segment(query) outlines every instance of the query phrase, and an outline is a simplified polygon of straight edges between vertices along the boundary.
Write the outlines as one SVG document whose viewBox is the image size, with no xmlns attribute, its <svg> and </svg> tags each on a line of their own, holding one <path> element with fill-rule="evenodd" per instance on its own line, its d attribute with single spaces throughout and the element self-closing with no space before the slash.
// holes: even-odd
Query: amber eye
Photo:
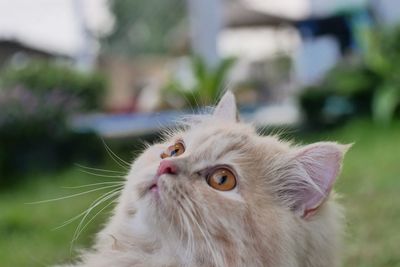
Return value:
<svg viewBox="0 0 400 267">
<path fill-rule="evenodd" d="M 168 147 L 160 156 L 162 159 L 170 157 L 175 157 L 180 155 L 184 153 L 185 151 L 185 147 L 183 143 L 184 142 L 179 141 L 173 145 Z"/>
<path fill-rule="evenodd" d="M 229 169 L 225 168 L 219 168 L 212 172 L 207 178 L 207 183 L 213 188 L 220 191 L 228 191 L 234 189 L 236 185 L 236 178 L 235 176 Z"/>
</svg>

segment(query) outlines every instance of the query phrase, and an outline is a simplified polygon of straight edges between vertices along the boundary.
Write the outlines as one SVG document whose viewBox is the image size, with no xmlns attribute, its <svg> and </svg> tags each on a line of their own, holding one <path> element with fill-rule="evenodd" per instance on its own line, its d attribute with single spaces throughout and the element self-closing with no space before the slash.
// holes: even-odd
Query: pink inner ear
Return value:
<svg viewBox="0 0 400 267">
<path fill-rule="evenodd" d="M 318 144 L 308 146 L 299 153 L 296 158 L 301 164 L 304 169 L 306 177 L 302 177 L 309 185 L 301 191 L 299 198 L 302 203 L 297 206 L 302 207 L 302 217 L 307 218 L 313 214 L 328 196 L 339 173 L 343 154 L 341 146 L 333 143 L 316 143 Z"/>
</svg>

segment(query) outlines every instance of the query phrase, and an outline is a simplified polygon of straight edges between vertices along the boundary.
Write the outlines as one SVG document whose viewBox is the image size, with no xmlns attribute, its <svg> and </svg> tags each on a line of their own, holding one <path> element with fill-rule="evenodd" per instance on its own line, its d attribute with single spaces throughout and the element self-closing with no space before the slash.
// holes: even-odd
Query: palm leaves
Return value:
<svg viewBox="0 0 400 267">
<path fill-rule="evenodd" d="M 197 107 L 205 105 L 212 105 L 219 98 L 228 74 L 235 62 L 235 58 L 227 58 L 222 60 L 213 68 L 209 68 L 203 59 L 199 57 L 193 57 L 191 61 L 191 71 L 195 79 L 193 86 L 188 87 L 184 85 L 180 81 L 176 80 L 171 81 L 167 88 L 167 92 L 183 99 L 186 104 L 191 107 Z"/>
</svg>

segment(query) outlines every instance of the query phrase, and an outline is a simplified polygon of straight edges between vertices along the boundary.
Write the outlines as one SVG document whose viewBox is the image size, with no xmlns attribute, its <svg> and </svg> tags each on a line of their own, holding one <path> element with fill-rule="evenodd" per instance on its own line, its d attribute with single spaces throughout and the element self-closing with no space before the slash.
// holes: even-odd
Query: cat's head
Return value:
<svg viewBox="0 0 400 267">
<path fill-rule="evenodd" d="M 163 233 L 173 232 L 215 244 L 215 240 L 228 246 L 230 238 L 254 235 L 255 228 L 264 226 L 268 228 L 280 227 L 285 216 L 302 220 L 312 220 L 327 199 L 341 167 L 341 162 L 347 146 L 329 142 L 323 142 L 300 147 L 281 141 L 277 137 L 260 136 L 253 127 L 238 120 L 235 99 L 232 93 L 227 92 L 222 98 L 212 114 L 195 119 L 191 124 L 178 131 L 169 133 L 164 143 L 151 145 L 134 163 L 128 177 L 123 204 L 126 210 L 131 212 L 132 216 L 139 214 L 146 229 Z"/>
</svg>

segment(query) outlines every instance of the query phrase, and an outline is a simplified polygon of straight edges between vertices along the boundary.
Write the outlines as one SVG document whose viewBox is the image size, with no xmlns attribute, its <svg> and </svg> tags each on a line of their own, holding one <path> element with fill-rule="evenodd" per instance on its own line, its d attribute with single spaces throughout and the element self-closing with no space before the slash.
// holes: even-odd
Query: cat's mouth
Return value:
<svg viewBox="0 0 400 267">
<path fill-rule="evenodd" d="M 150 186 L 149 191 L 154 192 L 158 192 L 158 186 L 156 181 L 155 183 L 154 183 Z"/>
<path fill-rule="evenodd" d="M 158 180 L 159 180 L 157 176 L 156 176 L 153 181 L 149 187 L 149 191 L 151 192 L 158 193 L 159 188 L 158 185 Z"/>
</svg>

